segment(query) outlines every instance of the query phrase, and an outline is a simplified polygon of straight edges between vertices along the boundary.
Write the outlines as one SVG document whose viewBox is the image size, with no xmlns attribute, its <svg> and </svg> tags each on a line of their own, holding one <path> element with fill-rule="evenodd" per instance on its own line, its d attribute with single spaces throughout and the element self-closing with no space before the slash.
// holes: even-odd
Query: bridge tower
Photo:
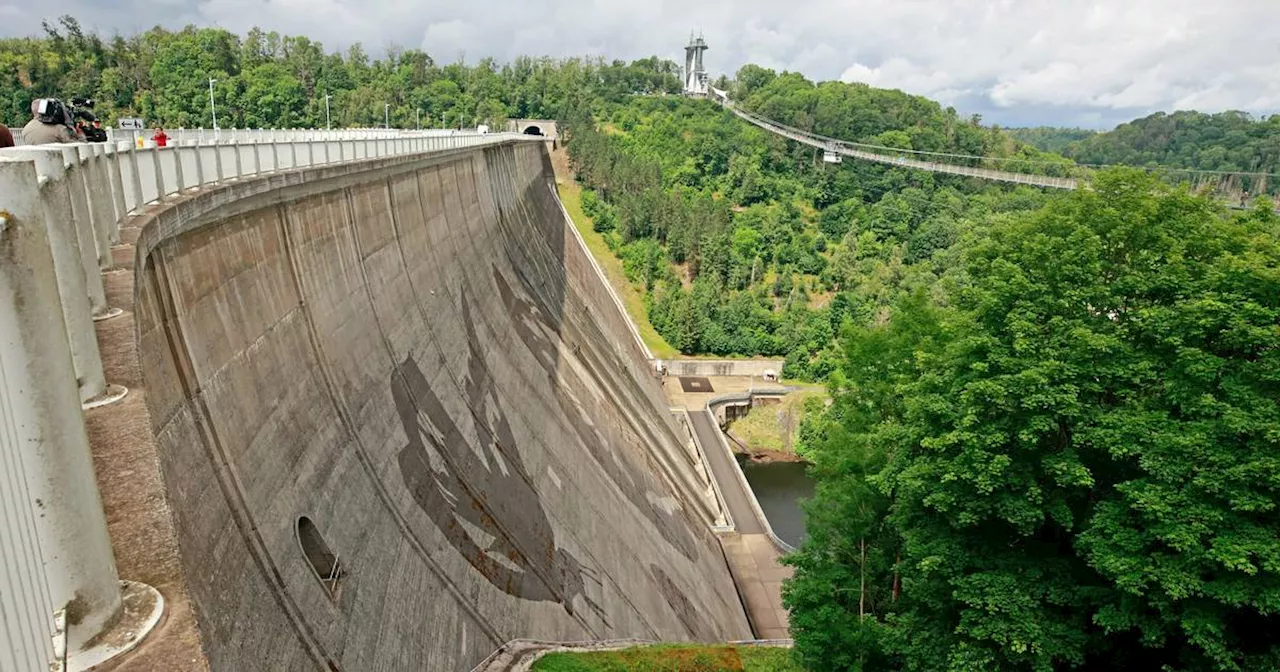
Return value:
<svg viewBox="0 0 1280 672">
<path fill-rule="evenodd" d="M 709 48 L 701 34 L 695 38 L 691 31 L 689 44 L 685 47 L 686 57 L 684 72 L 684 91 L 685 95 L 702 96 L 707 95 L 709 89 L 708 76 L 704 67 L 703 54 Z"/>
</svg>

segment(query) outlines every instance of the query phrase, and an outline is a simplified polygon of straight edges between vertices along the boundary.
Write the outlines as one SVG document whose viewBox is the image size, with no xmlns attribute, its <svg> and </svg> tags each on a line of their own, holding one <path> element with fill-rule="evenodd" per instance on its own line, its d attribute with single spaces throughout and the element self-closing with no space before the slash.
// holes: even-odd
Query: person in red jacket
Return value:
<svg viewBox="0 0 1280 672">
<path fill-rule="evenodd" d="M 168 136 L 166 135 L 161 127 L 156 127 L 153 139 L 157 147 L 163 147 L 167 146 Z"/>
</svg>

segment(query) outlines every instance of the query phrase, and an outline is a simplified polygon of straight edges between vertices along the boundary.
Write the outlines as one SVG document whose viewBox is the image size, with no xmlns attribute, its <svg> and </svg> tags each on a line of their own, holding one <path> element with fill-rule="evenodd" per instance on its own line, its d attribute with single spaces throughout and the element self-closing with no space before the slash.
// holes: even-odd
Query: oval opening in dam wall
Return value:
<svg viewBox="0 0 1280 672">
<path fill-rule="evenodd" d="M 318 579 L 331 597 L 336 597 L 339 583 L 345 574 L 338 558 L 331 550 L 316 526 L 309 517 L 303 516 L 297 520 L 297 536 L 305 558 Z"/>
</svg>

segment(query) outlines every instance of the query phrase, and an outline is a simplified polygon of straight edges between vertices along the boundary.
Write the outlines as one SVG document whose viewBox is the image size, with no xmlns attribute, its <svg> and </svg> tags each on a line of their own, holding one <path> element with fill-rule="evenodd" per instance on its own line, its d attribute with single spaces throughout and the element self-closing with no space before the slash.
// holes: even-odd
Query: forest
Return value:
<svg viewBox="0 0 1280 672">
<path fill-rule="evenodd" d="M 784 590 L 796 655 L 810 670 L 999 671 L 1118 670 L 1254 671 L 1280 668 L 1280 385 L 1280 220 L 1265 198 L 1240 211 L 1139 168 L 1101 171 L 1088 189 L 1062 194 L 853 161 L 831 166 L 812 150 L 753 128 L 710 101 L 681 98 L 677 64 L 656 57 L 632 61 L 532 58 L 440 64 L 422 50 L 391 48 L 375 59 L 357 45 L 337 54 L 308 39 L 254 30 L 243 37 L 210 27 L 102 38 L 64 16 L 39 37 L 0 40 L 0 117 L 20 124 L 32 97 L 91 95 L 103 117 L 140 116 L 167 126 L 207 126 L 209 77 L 226 126 L 320 126 L 329 94 L 334 126 L 379 125 L 390 102 L 393 126 L 450 126 L 547 116 L 560 119 L 587 215 L 644 296 L 652 326 L 685 354 L 785 357 L 785 377 L 825 383 L 833 402 L 825 412 L 805 415 L 799 441 L 819 486 L 806 506 L 808 539 L 787 561 L 797 571 Z M 1059 163 L 1118 163 L 1275 172 L 1280 161 L 1280 119 L 1191 112 L 1152 115 L 1105 133 L 1036 129 L 1007 132 L 925 98 L 855 83 L 814 81 L 748 64 L 715 84 L 746 109 L 821 135 L 891 147 Z"/>
<path fill-rule="evenodd" d="M 29 105 L 32 98 L 86 96 L 96 100 L 95 113 L 111 125 L 119 117 L 142 117 L 148 124 L 174 128 L 212 128 L 209 82 L 211 78 L 221 127 L 268 128 L 325 127 L 325 96 L 329 95 L 329 122 L 335 127 L 381 127 L 384 123 L 384 104 L 389 104 L 390 125 L 397 128 L 473 126 L 484 121 L 497 128 L 508 118 L 555 118 L 561 110 L 593 101 L 620 101 L 627 95 L 679 92 L 678 68 L 673 62 L 650 57 L 629 63 L 592 58 L 559 59 L 522 57 L 504 65 L 487 58 L 474 63 L 438 63 L 425 51 L 391 46 L 381 58 L 371 57 L 358 42 L 342 52 L 328 52 L 323 45 L 304 36 L 287 36 L 255 29 L 242 37 L 220 28 L 153 29 L 130 37 L 117 35 L 108 39 L 84 31 L 74 17 L 67 16 L 46 24 L 43 37 L 0 39 L 0 122 L 21 127 L 30 117 Z"/>
<path fill-rule="evenodd" d="M 825 416 L 801 430 L 819 489 L 806 508 L 809 539 L 789 561 L 797 573 L 784 591 L 797 651 L 814 670 L 1280 670 L 1280 597 L 1279 426 L 1280 364 L 1280 223 L 1269 202 L 1230 215 L 1217 203 L 1128 168 L 1099 175 L 1092 189 L 1056 196 L 1041 207 L 982 223 L 952 249 L 957 261 L 930 289 L 903 295 L 883 322 L 846 325 L 841 335 L 842 362 L 827 384 L 835 402 Z"/>
<path fill-rule="evenodd" d="M 1205 170 L 1280 173 L 1280 114 L 1260 120 L 1246 113 L 1232 111 L 1210 114 L 1193 111 L 1178 111 L 1170 114 L 1158 113 L 1120 125 L 1112 131 L 1095 135 L 1066 146 L 1064 153 L 1081 163 L 1120 164 L 1143 167 L 1152 166 L 1169 166 Z"/>
<path fill-rule="evenodd" d="M 565 119 L 569 154 L 586 192 L 583 206 L 624 264 L 630 279 L 646 289 L 650 321 L 669 344 L 688 354 L 785 357 L 785 377 L 823 381 L 839 362 L 835 336 L 846 319 L 861 323 L 880 319 L 901 293 L 930 286 L 950 265 L 949 247 L 979 221 L 1041 204 L 1046 196 L 1038 190 L 1009 188 L 958 178 L 853 161 L 833 170 L 819 155 L 747 125 L 712 102 L 669 97 L 636 97 L 624 104 L 597 104 L 592 112 Z M 801 77 L 747 66 L 737 75 L 736 93 L 748 106 L 795 125 L 818 123 L 817 131 L 910 148 L 1003 155 L 1035 155 L 1036 151 L 924 98 L 854 84 L 809 82 Z"/>
<path fill-rule="evenodd" d="M 1009 128 L 1005 130 L 1018 141 L 1026 143 L 1047 152 L 1063 154 L 1067 148 L 1075 143 L 1088 139 L 1099 133 L 1093 130 L 1074 128 L 1040 127 L 1029 127 L 1027 128 Z"/>
<path fill-rule="evenodd" d="M 1178 173 L 1177 169 L 1215 172 L 1260 174 L 1247 176 L 1222 176 L 1230 190 L 1243 190 L 1243 196 L 1262 194 L 1276 195 L 1280 173 L 1280 114 L 1259 119 L 1245 112 L 1228 111 L 1211 114 L 1194 111 L 1178 111 L 1170 113 L 1160 112 L 1122 124 L 1110 131 L 1098 133 L 1076 129 L 1046 128 L 1012 129 L 1008 131 L 1013 137 L 1047 151 L 1059 153 L 1081 164 L 1124 165 L 1171 171 L 1171 177 L 1182 180 L 1208 177 Z"/>
</svg>

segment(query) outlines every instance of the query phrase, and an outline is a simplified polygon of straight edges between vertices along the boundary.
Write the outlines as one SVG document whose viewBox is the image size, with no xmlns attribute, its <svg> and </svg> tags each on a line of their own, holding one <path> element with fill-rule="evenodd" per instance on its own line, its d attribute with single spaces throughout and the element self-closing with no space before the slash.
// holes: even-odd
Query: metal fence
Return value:
<svg viewBox="0 0 1280 672">
<path fill-rule="evenodd" d="M 177 131 L 167 147 L 138 147 L 133 138 L 116 135 L 107 143 L 30 146 L 0 149 L 0 672 L 60 669 L 64 663 L 112 622 L 121 608 L 120 588 L 97 487 L 82 410 L 121 397 L 126 391 L 106 381 L 92 322 L 119 314 L 107 304 L 101 273 L 114 266 L 111 247 L 120 243 L 121 224 L 149 208 L 202 187 L 295 169 L 386 157 L 422 154 L 540 138 L 518 134 L 445 131 L 402 132 L 378 129 L 327 131 Z M 58 612 L 73 600 L 86 611 L 68 633 L 60 632 Z"/>
</svg>

